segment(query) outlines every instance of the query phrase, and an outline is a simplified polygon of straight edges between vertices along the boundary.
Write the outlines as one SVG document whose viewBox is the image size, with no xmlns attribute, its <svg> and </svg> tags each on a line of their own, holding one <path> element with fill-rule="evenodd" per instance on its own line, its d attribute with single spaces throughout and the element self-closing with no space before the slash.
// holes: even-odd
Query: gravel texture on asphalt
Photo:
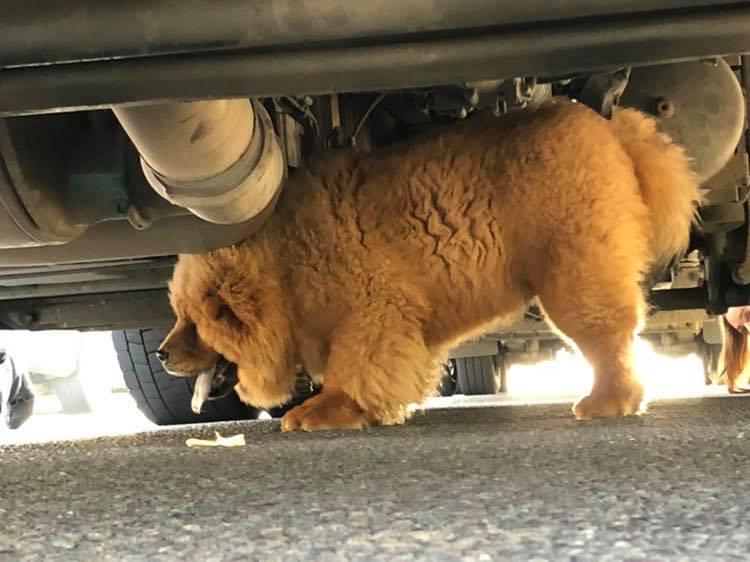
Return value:
<svg viewBox="0 0 750 562">
<path fill-rule="evenodd" d="M 750 463 L 750 400 L 726 397 L 653 403 L 647 416 L 576 423 L 567 405 L 490 407 L 427 411 L 401 427 L 377 428 L 361 432 L 279 433 L 277 422 L 250 422 L 184 427 L 113 438 L 0 448 L 0 560 L 394 560 L 747 560 L 750 555 L 750 496 L 746 492 Z M 248 445 L 233 449 L 185 447 L 186 437 L 210 437 L 216 428 L 224 435 L 244 432 Z"/>
</svg>

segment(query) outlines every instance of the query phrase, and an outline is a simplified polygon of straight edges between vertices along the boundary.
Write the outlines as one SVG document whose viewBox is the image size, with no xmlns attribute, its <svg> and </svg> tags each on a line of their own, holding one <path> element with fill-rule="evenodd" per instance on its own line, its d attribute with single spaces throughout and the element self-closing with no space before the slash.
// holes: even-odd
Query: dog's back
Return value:
<svg viewBox="0 0 750 562">
<path fill-rule="evenodd" d="M 698 191 L 683 150 L 657 131 L 653 120 L 633 110 L 619 110 L 610 122 L 580 104 L 557 102 L 532 112 L 496 118 L 487 114 L 370 154 L 341 154 L 321 161 L 292 181 L 275 220 L 284 225 L 283 238 L 292 240 L 293 261 L 324 263 L 339 276 L 341 296 L 362 286 L 356 272 L 344 272 L 334 264 L 367 264 L 395 282 L 411 286 L 435 305 L 460 312 L 453 318 L 441 318 L 434 330 L 438 341 L 447 333 L 465 335 L 463 312 L 477 330 L 521 306 L 530 297 L 539 293 L 550 265 L 562 260 L 572 267 L 579 254 L 596 254 L 599 268 L 624 257 L 638 260 L 637 275 L 643 276 L 655 263 L 667 261 L 686 246 Z M 610 237 L 622 241 L 616 249 L 600 242 Z"/>
</svg>

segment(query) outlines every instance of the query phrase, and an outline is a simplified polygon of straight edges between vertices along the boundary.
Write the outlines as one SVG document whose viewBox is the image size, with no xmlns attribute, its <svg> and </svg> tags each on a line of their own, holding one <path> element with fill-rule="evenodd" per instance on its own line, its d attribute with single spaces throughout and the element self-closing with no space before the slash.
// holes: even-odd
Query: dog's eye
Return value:
<svg viewBox="0 0 750 562">
<path fill-rule="evenodd" d="M 240 326 L 242 324 L 241 322 L 234 313 L 229 306 L 225 304 L 222 304 L 217 308 L 216 317 L 217 320 L 223 320 L 227 322 L 236 326 Z"/>
</svg>

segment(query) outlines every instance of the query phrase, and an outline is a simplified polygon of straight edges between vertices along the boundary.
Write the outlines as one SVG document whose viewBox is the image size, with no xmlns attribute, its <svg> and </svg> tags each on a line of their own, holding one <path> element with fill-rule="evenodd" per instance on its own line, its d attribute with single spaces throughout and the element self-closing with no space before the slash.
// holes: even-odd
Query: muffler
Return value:
<svg viewBox="0 0 750 562">
<path fill-rule="evenodd" d="M 257 215 L 274 202 L 284 180 L 286 165 L 268 113 L 259 102 L 245 99 L 189 102 L 172 102 L 142 105 L 116 106 L 113 111 L 140 154 L 142 167 L 147 181 L 162 197 L 208 221 L 219 224 L 240 223 Z"/>
</svg>

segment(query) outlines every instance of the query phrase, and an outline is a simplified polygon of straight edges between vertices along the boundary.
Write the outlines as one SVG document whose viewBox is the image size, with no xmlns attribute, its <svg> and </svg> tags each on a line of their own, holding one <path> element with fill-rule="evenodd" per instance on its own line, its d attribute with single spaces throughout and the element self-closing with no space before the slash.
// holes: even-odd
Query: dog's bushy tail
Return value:
<svg viewBox="0 0 750 562">
<path fill-rule="evenodd" d="M 682 147 L 676 144 L 667 135 L 657 131 L 654 119 L 636 110 L 619 108 L 614 114 L 611 122 L 617 137 L 632 161 L 643 199 L 650 211 L 651 232 L 650 236 L 653 265 L 664 266 L 683 254 L 688 245 L 691 225 L 697 218 L 696 210 L 702 199 L 698 182 L 690 167 L 690 160 Z"/>
</svg>

